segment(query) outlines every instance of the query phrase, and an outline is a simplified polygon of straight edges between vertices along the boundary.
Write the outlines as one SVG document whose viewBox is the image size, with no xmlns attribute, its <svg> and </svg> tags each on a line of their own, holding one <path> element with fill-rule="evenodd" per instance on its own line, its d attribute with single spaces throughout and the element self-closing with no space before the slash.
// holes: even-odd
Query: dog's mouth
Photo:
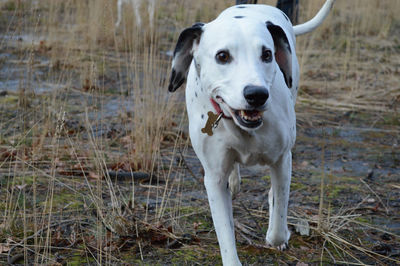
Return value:
<svg viewBox="0 0 400 266">
<path fill-rule="evenodd" d="M 234 111 L 234 115 L 235 121 L 236 121 L 241 125 L 248 128 L 256 128 L 262 125 L 262 117 L 263 113 L 262 111 L 254 110 L 232 110 Z"/>
<path fill-rule="evenodd" d="M 227 104 L 225 103 L 221 97 L 217 96 L 217 102 L 225 107 L 229 112 L 235 123 L 243 128 L 253 129 L 257 128 L 261 126 L 263 122 L 263 111 L 257 110 L 256 109 L 250 110 L 237 110 L 232 108 Z"/>
</svg>

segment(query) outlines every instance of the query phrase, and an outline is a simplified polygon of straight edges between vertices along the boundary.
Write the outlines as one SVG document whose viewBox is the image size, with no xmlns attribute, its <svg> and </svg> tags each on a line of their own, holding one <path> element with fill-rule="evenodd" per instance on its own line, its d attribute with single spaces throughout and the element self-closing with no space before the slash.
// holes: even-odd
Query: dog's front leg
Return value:
<svg viewBox="0 0 400 266">
<path fill-rule="evenodd" d="M 214 225 L 219 243 L 223 264 L 224 265 L 241 265 L 237 255 L 235 240 L 232 210 L 232 204 L 231 195 L 228 184 L 228 176 L 222 174 L 215 171 L 206 171 L 204 179 L 206 189 Z"/>
<path fill-rule="evenodd" d="M 283 156 L 275 165 L 271 166 L 271 188 L 269 192 L 269 225 L 266 238 L 267 243 L 281 250 L 286 248 L 290 237 L 290 233 L 287 226 L 287 217 L 289 194 L 290 190 L 291 172 L 292 161 L 291 156 L 292 156 L 290 151 Z"/>
</svg>

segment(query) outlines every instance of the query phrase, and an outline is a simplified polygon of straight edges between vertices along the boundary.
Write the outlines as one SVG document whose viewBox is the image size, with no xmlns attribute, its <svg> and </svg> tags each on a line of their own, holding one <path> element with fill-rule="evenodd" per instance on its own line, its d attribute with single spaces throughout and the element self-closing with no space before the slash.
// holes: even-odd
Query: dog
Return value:
<svg viewBox="0 0 400 266">
<path fill-rule="evenodd" d="M 131 6 L 135 12 L 136 25 L 140 28 L 142 24 L 141 14 L 140 13 L 140 9 L 142 2 L 142 0 L 118 0 L 117 5 L 117 20 L 115 24 L 115 28 L 119 28 L 122 18 L 122 12 L 123 12 L 122 8 L 124 4 L 132 5 Z M 149 22 L 151 28 L 152 27 L 154 20 L 154 15 L 156 0 L 147 0 L 148 5 L 147 10 L 149 18 Z"/>
<path fill-rule="evenodd" d="M 240 181 L 239 166 L 268 165 L 271 171 L 271 187 L 268 198 L 269 206 L 269 225 L 266 236 L 267 244 L 280 250 L 287 248 L 290 232 L 287 225 L 287 217 L 292 161 L 291 149 L 295 143 L 296 133 L 296 117 L 294 108 L 298 89 L 299 77 L 299 66 L 295 52 L 295 36 L 310 32 L 320 25 L 328 14 L 335 0 L 327 0 L 315 17 L 306 23 L 293 27 L 287 16 L 277 8 L 265 5 L 239 5 L 231 7 L 222 12 L 216 19 L 207 24 L 197 23 L 181 32 L 173 54 L 171 75 L 168 90 L 172 92 L 178 89 L 187 79 L 186 90 L 186 102 L 189 121 L 189 133 L 192 145 L 204 169 L 204 180 L 213 221 L 219 244 L 223 265 L 241 265 L 236 251 L 232 205 L 232 195 L 239 190 Z"/>
</svg>

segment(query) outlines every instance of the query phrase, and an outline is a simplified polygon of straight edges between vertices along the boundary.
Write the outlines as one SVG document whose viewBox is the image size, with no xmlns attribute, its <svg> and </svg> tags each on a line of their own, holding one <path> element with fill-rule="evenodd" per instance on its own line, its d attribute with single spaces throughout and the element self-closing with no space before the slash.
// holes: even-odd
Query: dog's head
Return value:
<svg viewBox="0 0 400 266">
<path fill-rule="evenodd" d="M 194 67 L 202 88 L 210 98 L 218 103 L 226 116 L 231 116 L 239 127 L 245 130 L 253 130 L 261 127 L 263 114 L 271 100 L 269 96 L 277 73 L 282 75 L 288 88 L 292 87 L 291 51 L 287 36 L 281 27 L 268 21 L 264 22 L 241 16 L 235 16 L 230 19 L 217 19 L 207 24 L 198 23 L 184 30 L 180 35 L 173 55 L 172 72 L 169 87 L 169 91 L 173 92 L 181 86 L 185 80 L 190 66 L 193 60 Z"/>
</svg>

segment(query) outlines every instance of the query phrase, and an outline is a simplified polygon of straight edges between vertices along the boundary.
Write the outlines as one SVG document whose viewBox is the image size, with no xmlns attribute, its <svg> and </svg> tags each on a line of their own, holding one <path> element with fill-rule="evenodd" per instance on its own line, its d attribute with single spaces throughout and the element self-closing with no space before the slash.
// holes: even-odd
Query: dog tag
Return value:
<svg viewBox="0 0 400 266">
<path fill-rule="evenodd" d="M 206 114 L 208 114 L 208 119 L 207 119 L 205 127 L 201 129 L 201 132 L 211 136 L 213 135 L 213 131 L 212 130 L 217 127 L 219 122 L 223 115 L 223 113 L 218 114 L 214 114 L 214 113 L 210 111 Z"/>
</svg>

